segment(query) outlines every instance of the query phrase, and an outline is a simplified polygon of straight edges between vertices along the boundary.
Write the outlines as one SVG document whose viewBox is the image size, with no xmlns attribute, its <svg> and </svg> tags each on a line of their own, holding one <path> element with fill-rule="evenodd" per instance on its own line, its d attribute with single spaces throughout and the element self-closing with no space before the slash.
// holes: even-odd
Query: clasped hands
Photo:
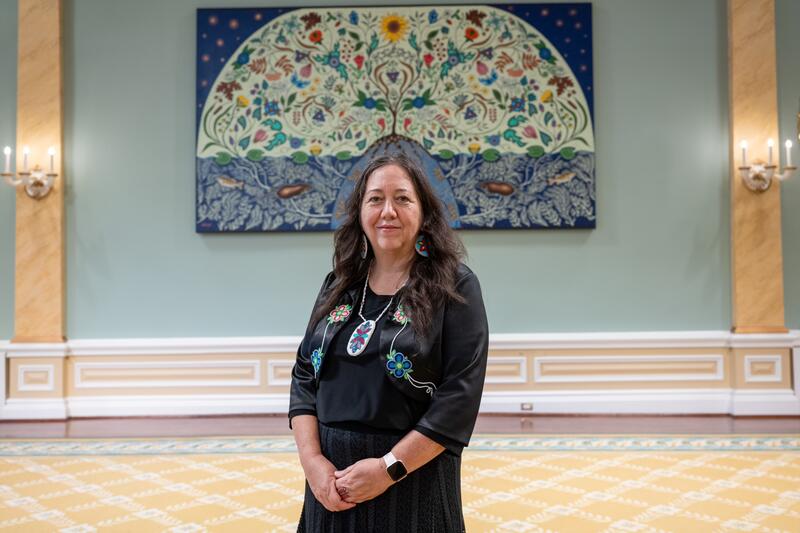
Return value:
<svg viewBox="0 0 800 533">
<path fill-rule="evenodd" d="M 357 504 L 374 498 L 383 493 L 394 483 L 387 473 L 383 460 L 379 458 L 369 458 L 361 460 L 340 471 L 326 458 L 320 454 L 311 464 L 306 475 L 310 487 L 317 500 L 328 510 L 333 512 L 351 509 Z"/>
</svg>

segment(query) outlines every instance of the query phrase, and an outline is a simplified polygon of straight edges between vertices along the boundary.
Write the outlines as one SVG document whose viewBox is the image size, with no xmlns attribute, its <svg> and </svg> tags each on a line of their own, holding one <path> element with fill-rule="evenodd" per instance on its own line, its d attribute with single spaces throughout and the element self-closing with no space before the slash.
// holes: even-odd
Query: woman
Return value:
<svg viewBox="0 0 800 533">
<path fill-rule="evenodd" d="M 334 270 L 325 278 L 293 369 L 289 416 L 307 483 L 298 531 L 384 531 L 462 532 L 464 528 L 460 491 L 460 453 L 469 441 L 476 420 L 485 375 L 488 347 L 488 327 L 478 279 L 460 260 L 464 249 L 446 220 L 440 204 L 420 167 L 401 154 L 376 158 L 363 171 L 348 202 L 346 221 L 334 235 Z"/>
</svg>

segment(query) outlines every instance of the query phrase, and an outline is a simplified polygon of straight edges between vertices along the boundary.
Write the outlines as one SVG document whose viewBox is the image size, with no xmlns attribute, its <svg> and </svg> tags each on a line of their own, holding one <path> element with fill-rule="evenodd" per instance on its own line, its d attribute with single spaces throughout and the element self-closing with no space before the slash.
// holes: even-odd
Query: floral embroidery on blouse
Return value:
<svg viewBox="0 0 800 533">
<path fill-rule="evenodd" d="M 324 355 L 322 351 L 318 348 L 313 351 L 311 355 L 311 362 L 315 372 L 315 376 L 318 373 L 321 366 Z"/>
<path fill-rule="evenodd" d="M 347 304 L 341 304 L 335 308 L 329 315 L 327 319 L 330 324 L 345 321 L 349 316 L 352 310 L 352 306 Z"/>
<path fill-rule="evenodd" d="M 398 379 L 402 379 L 412 372 L 412 362 L 401 353 L 393 350 L 387 355 L 387 362 L 386 366 L 389 373 Z"/>
<path fill-rule="evenodd" d="M 402 304 L 397 307 L 396 312 L 392 315 L 392 319 L 396 322 L 401 324 L 405 324 L 410 321 L 410 318 L 406 312 Z"/>
</svg>

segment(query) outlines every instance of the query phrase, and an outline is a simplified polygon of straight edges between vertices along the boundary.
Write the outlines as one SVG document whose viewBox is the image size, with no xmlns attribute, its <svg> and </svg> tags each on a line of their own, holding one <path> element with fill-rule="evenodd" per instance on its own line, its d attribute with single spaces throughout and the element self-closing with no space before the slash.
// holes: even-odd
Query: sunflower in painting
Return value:
<svg viewBox="0 0 800 533">
<path fill-rule="evenodd" d="M 404 37 L 408 29 L 408 21 L 403 17 L 396 14 L 390 14 L 383 17 L 381 21 L 381 30 L 385 39 L 391 42 L 396 42 Z"/>
</svg>

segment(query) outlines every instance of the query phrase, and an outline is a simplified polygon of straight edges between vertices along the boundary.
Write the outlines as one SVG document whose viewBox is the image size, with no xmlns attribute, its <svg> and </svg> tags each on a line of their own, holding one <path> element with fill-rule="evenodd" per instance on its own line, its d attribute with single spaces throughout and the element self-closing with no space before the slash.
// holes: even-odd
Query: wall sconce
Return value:
<svg viewBox="0 0 800 533">
<path fill-rule="evenodd" d="M 792 142 L 787 139 L 785 143 L 786 165 L 779 174 L 775 172 L 778 167 L 773 164 L 773 153 L 774 141 L 770 138 L 767 143 L 768 149 L 768 161 L 765 165 L 762 160 L 755 160 L 751 167 L 747 163 L 747 154 L 748 144 L 746 140 L 741 141 L 740 145 L 742 152 L 742 164 L 738 169 L 745 184 L 750 190 L 757 192 L 763 192 L 770 188 L 774 177 L 783 182 L 793 174 L 797 167 L 792 166 L 791 157 Z"/>
<path fill-rule="evenodd" d="M 46 173 L 36 164 L 33 169 L 29 170 L 28 162 L 30 150 L 26 145 L 23 149 L 23 171 L 15 173 L 10 172 L 10 157 L 12 152 L 10 147 L 6 146 L 3 152 L 5 157 L 4 172 L 1 174 L 9 185 L 16 186 L 23 185 L 28 196 L 35 199 L 41 199 L 49 193 L 52 187 L 54 180 L 58 175 L 54 170 L 54 164 L 55 148 L 51 146 L 48 150 L 49 160 L 49 172 Z"/>
</svg>

